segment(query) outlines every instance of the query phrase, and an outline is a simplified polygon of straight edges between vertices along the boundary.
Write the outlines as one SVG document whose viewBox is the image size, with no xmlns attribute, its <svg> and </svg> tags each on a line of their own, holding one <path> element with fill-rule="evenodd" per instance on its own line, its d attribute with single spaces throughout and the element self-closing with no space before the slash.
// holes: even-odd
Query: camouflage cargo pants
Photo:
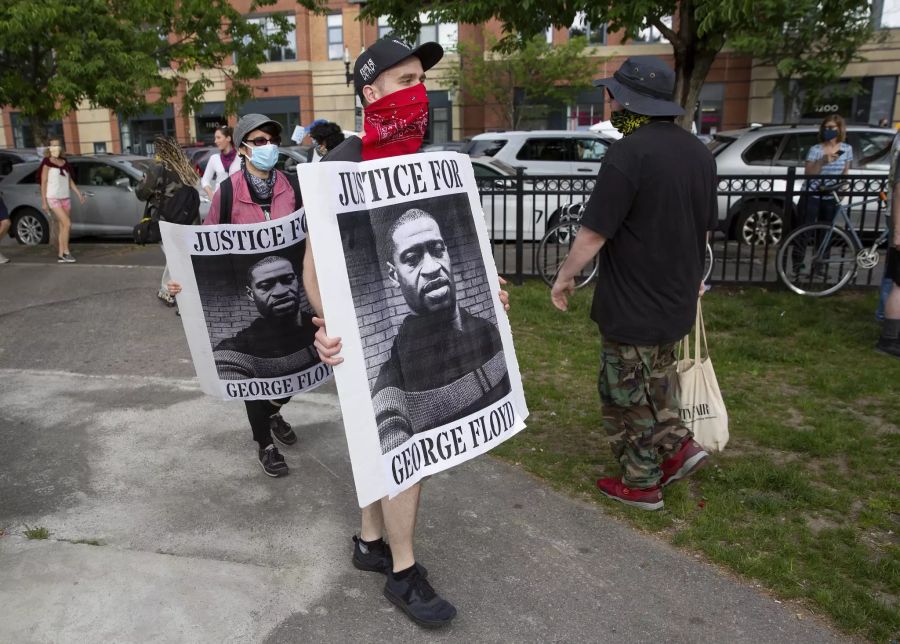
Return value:
<svg viewBox="0 0 900 644">
<path fill-rule="evenodd" d="M 624 483 L 630 487 L 643 488 L 658 485 L 661 475 L 659 462 L 674 455 L 681 443 L 693 435 L 680 420 L 679 388 L 676 370 L 676 343 L 657 346 L 638 346 L 618 343 L 603 338 L 598 388 L 602 404 L 603 423 L 613 454 L 622 467 Z"/>
</svg>

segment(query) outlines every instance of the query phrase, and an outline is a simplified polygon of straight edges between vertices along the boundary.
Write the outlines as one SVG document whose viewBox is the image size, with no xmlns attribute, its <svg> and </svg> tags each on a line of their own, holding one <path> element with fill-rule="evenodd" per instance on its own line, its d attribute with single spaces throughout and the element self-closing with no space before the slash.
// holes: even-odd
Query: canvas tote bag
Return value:
<svg viewBox="0 0 900 644">
<path fill-rule="evenodd" d="M 695 440 L 708 451 L 721 451 L 729 440 L 728 416 L 709 354 L 701 306 L 698 300 L 696 319 L 692 344 L 690 332 L 681 342 L 681 357 L 677 365 L 678 380 L 680 385 L 681 417 L 685 425 L 693 432 Z"/>
</svg>

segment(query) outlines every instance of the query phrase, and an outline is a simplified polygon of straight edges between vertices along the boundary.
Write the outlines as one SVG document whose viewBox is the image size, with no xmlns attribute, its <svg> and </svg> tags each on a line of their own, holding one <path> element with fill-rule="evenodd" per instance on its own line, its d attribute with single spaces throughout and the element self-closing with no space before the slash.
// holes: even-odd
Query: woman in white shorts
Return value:
<svg viewBox="0 0 900 644">
<path fill-rule="evenodd" d="M 52 213 L 58 224 L 58 263 L 73 263 L 77 260 L 69 252 L 69 240 L 71 228 L 71 221 L 70 214 L 71 210 L 70 189 L 75 192 L 81 203 L 85 204 L 85 197 L 79 190 L 72 176 L 72 168 L 66 160 L 60 139 L 51 139 L 39 169 L 42 200 L 42 206 L 45 212 Z"/>
</svg>

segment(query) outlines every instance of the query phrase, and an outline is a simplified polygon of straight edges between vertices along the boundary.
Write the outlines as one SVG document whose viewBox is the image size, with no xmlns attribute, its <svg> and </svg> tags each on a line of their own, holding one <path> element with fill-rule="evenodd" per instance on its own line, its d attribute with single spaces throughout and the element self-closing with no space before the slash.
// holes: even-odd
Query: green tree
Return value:
<svg viewBox="0 0 900 644">
<path fill-rule="evenodd" d="M 675 98 L 685 109 L 685 115 L 678 120 L 689 129 L 702 85 L 711 66 L 730 35 L 752 24 L 753 1 L 748 0 L 473 0 L 466 2 L 451 0 L 433 0 L 415 5 L 408 4 L 405 0 L 369 0 L 363 8 L 362 18 L 371 20 L 380 15 L 386 15 L 397 32 L 407 36 L 417 33 L 419 22 L 419 11 L 430 11 L 433 18 L 444 21 L 482 24 L 495 17 L 502 21 L 504 36 L 497 45 L 501 51 L 513 51 L 533 35 L 541 33 L 550 25 L 560 28 L 569 27 L 580 13 L 588 23 L 596 25 L 608 23 L 610 31 L 621 30 L 633 38 L 641 28 L 654 26 L 671 44 L 675 61 Z"/>
<path fill-rule="evenodd" d="M 826 89 L 840 78 L 849 63 L 864 60 L 859 51 L 864 44 L 872 40 L 875 32 L 869 0 L 798 0 L 788 3 L 778 0 L 755 0 L 754 7 L 754 29 L 741 32 L 729 41 L 729 46 L 754 57 L 758 64 L 774 67 L 776 74 L 775 88 L 781 92 L 783 111 L 787 122 L 796 122 L 799 113 L 801 94 L 807 102 L 817 101 Z"/>
<path fill-rule="evenodd" d="M 418 32 L 419 11 L 429 11 L 433 17 L 443 21 L 482 24 L 495 17 L 502 22 L 504 35 L 497 45 L 501 51 L 509 51 L 521 46 L 526 39 L 542 32 L 550 25 L 561 28 L 569 27 L 580 13 L 589 24 L 598 25 L 608 23 L 610 31 L 621 30 L 633 38 L 642 28 L 655 27 L 671 44 L 675 62 L 675 98 L 686 110 L 679 123 L 689 129 L 706 75 L 729 36 L 753 25 L 753 2 L 748 0 L 472 0 L 463 3 L 452 0 L 431 0 L 423 5 L 412 5 L 404 0 L 368 0 L 362 11 L 362 18 L 370 20 L 382 15 L 389 16 L 391 25 L 400 34 L 409 36 Z"/>
<path fill-rule="evenodd" d="M 162 111 L 170 98 L 182 92 L 182 110 L 185 114 L 201 106 L 204 93 L 214 82 L 214 74 L 222 73 L 227 81 L 226 112 L 234 113 L 237 105 L 252 95 L 247 81 L 260 75 L 259 64 L 265 61 L 268 48 L 285 44 L 290 25 L 283 15 L 271 15 L 275 28 L 265 33 L 261 26 L 250 21 L 224 0 L 5 0 L 0 3 L 0 104 L 13 106 L 29 119 L 37 140 L 46 141 L 48 122 L 68 114 L 86 100 L 92 107 L 108 108 L 126 116 L 150 109 Z M 272 4 L 276 0 L 255 0 L 251 8 Z M 151 102 L 146 99 L 147 92 L 156 92 L 157 98 Z M 306 0 L 300 3 L 312 8 L 317 0 Z"/>
<path fill-rule="evenodd" d="M 543 116 L 554 105 L 568 102 L 581 90 L 591 88 L 591 78 L 595 68 L 593 62 L 584 55 L 586 39 L 576 38 L 561 46 L 551 47 L 543 37 L 535 37 L 523 43 L 521 47 L 506 54 L 492 53 L 498 43 L 496 39 L 489 35 L 486 39 L 489 52 L 486 57 L 482 49 L 473 43 L 460 42 L 457 48 L 462 64 L 449 70 L 446 80 L 451 88 L 462 91 L 469 97 L 491 109 L 507 129 L 519 129 L 523 119 Z"/>
</svg>

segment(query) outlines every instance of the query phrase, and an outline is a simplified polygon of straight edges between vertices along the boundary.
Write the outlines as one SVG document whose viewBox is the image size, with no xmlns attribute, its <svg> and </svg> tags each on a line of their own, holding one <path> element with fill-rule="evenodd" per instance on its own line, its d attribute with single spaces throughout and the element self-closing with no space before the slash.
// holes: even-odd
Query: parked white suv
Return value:
<svg viewBox="0 0 900 644">
<path fill-rule="evenodd" d="M 753 193 L 742 191 L 740 180 L 731 182 L 731 192 L 722 177 L 739 176 L 779 177 L 787 175 L 790 167 L 796 168 L 797 175 L 803 176 L 805 160 L 810 147 L 816 143 L 819 129 L 817 124 L 756 126 L 744 129 L 717 133 L 707 145 L 716 159 L 719 181 L 719 226 L 726 234 L 747 244 L 778 244 L 789 229 L 803 183 L 798 180 L 794 186 L 794 203 L 784 204 L 785 181 L 775 178 L 771 184 L 772 192 Z M 895 132 L 890 129 L 861 125 L 848 125 L 846 142 L 852 147 L 854 159 L 849 170 L 850 175 L 887 175 L 890 162 L 889 151 Z"/>
<path fill-rule="evenodd" d="M 476 135 L 461 151 L 472 157 L 486 156 L 494 158 L 515 168 L 522 167 L 526 175 L 597 175 L 601 161 L 612 141 L 605 137 L 588 131 L 543 130 L 539 131 L 521 131 L 493 132 Z"/>
</svg>

